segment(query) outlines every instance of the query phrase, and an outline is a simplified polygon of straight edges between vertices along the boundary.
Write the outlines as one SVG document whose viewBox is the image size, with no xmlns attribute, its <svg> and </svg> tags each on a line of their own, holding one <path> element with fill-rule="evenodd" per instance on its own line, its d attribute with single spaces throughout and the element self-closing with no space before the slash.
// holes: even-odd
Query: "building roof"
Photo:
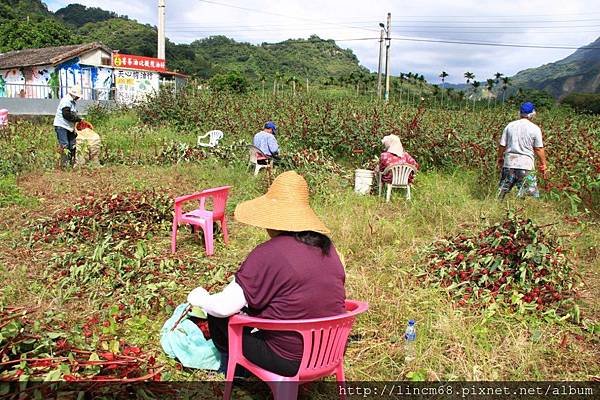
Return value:
<svg viewBox="0 0 600 400">
<path fill-rule="evenodd" d="M 8 52 L 0 55 L 0 69 L 5 69 L 44 65 L 55 65 L 73 58 L 92 50 L 101 49 L 111 54 L 111 49 L 100 43 L 95 42 L 91 43 L 74 45 L 21 50 Z"/>
<path fill-rule="evenodd" d="M 159 71 L 159 73 L 162 77 L 163 76 L 177 77 L 185 79 L 189 78 L 189 75 L 173 71 L 166 70 L 164 71 Z"/>
</svg>

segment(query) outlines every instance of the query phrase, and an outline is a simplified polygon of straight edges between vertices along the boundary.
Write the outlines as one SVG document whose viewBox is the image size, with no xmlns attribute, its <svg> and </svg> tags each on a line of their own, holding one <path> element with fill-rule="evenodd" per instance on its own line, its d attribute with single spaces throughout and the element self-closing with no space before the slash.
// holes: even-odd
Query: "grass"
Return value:
<svg viewBox="0 0 600 400">
<path fill-rule="evenodd" d="M 433 380 L 589 380 L 600 376 L 598 326 L 600 319 L 598 275 L 600 233 L 597 220 L 579 214 L 575 220 L 568 205 L 549 198 L 518 200 L 511 196 L 504 204 L 495 200 L 496 182 L 482 181 L 478 173 L 461 170 L 419 172 L 410 203 L 404 200 L 402 192 L 394 191 L 390 204 L 374 196 L 360 196 L 353 193 L 350 173 L 334 175 L 307 166 L 314 208 L 332 231 L 332 240 L 345 259 L 347 297 L 368 301 L 371 309 L 357 320 L 346 356 L 346 374 L 348 380 L 405 380 L 409 378 Z M 222 287 L 250 251 L 268 237 L 264 231 L 230 220 L 230 242 L 226 247 L 218 237 L 214 256 L 206 259 L 202 247 L 185 228 L 180 231 L 177 255 L 170 255 L 170 230 L 166 228 L 133 244 L 144 248 L 146 253 L 136 268 L 142 278 L 134 288 L 107 290 L 114 282 L 101 278 L 82 284 L 55 275 L 62 270 L 73 271 L 73 253 L 91 261 L 102 240 L 85 242 L 29 243 L 23 226 L 68 207 L 86 193 L 102 194 L 153 189 L 173 196 L 227 184 L 233 186 L 227 209 L 231 214 L 237 203 L 260 195 L 268 188 L 264 173 L 255 179 L 245 168 L 244 160 L 224 161 L 210 155 L 203 161 L 170 165 L 111 164 L 94 169 L 84 168 L 66 171 L 49 170 L 47 162 L 33 165 L 29 171 L 0 181 L 0 304 L 15 306 L 38 306 L 38 315 L 55 324 L 62 322 L 70 328 L 64 333 L 77 345 L 91 349 L 105 345 L 109 337 L 121 339 L 157 356 L 158 363 L 165 365 L 163 380 L 221 380 L 215 373 L 177 368 L 177 362 L 166 358 L 159 345 L 159 330 L 176 305 L 185 301 L 187 293 L 196 285 Z M 455 308 L 443 290 L 424 286 L 417 278 L 422 266 L 422 249 L 438 238 L 476 231 L 503 218 L 509 206 L 540 225 L 555 224 L 546 229 L 565 240 L 565 248 L 582 278 L 579 289 L 582 322 L 548 322 L 533 316 L 511 315 L 500 309 Z M 110 150 L 130 152 L 129 161 L 171 139 L 194 144 L 195 134 L 168 128 L 137 128 L 133 115 L 125 114 L 102 124 L 104 145 Z M 102 327 L 90 338 L 84 338 L 80 328 L 91 315 L 98 315 L 101 321 L 110 319 L 110 305 L 126 303 L 127 319 L 104 332 Z M 410 364 L 404 363 L 403 334 L 407 319 L 417 320 L 417 358 Z M 106 245 L 101 262 L 114 269 L 121 254 L 116 243 Z M 166 261 L 165 276 L 150 279 L 151 258 Z M 38 144 L 52 146 L 51 139 L 42 138 Z M 118 262 L 131 262 L 127 257 Z"/>
<path fill-rule="evenodd" d="M 347 181 L 332 177 L 327 181 L 328 191 L 316 193 L 313 205 L 332 230 L 334 242 L 347 262 L 347 297 L 369 301 L 371 311 L 360 317 L 354 331 L 358 338 L 350 344 L 347 356 L 347 377 L 354 380 L 403 380 L 411 372 L 418 372 L 430 379 L 492 380 L 589 379 L 597 375 L 598 336 L 588 332 L 583 325 L 546 323 L 534 318 L 521 318 L 505 314 L 454 308 L 443 291 L 422 286 L 415 277 L 419 269 L 419 250 L 437 238 L 472 230 L 502 218 L 506 206 L 494 200 L 493 196 L 474 196 L 473 191 L 493 192 L 493 183 L 481 184 L 475 174 L 430 172 L 419 175 L 411 203 L 395 192 L 391 203 L 385 203 L 375 197 L 354 195 Z M 79 298 L 67 287 L 56 288 L 48 285 L 44 276 L 45 255 L 62 251 L 60 247 L 40 249 L 40 254 L 28 249 L 15 217 L 23 213 L 35 218 L 67 206 L 82 193 L 100 188 L 110 192 L 155 188 L 173 193 L 187 193 L 199 188 L 227 184 L 234 185 L 228 208 L 229 212 L 239 202 L 260 194 L 267 186 L 262 176 L 255 180 L 243 168 L 224 166 L 208 160 L 203 163 L 168 167 L 114 167 L 31 174 L 21 178 L 19 189 L 28 196 L 38 199 L 39 204 L 18 204 L 1 210 L 4 221 L 14 221 L 6 228 L 11 234 L 2 236 L 2 303 L 14 305 L 38 305 L 74 324 L 81 323 L 81 317 L 100 311 L 98 298 Z M 251 249 L 267 237 L 263 231 L 231 221 L 231 245 L 225 246 L 218 240 L 216 255 L 209 260 L 204 258 L 201 245 L 182 230 L 177 254 L 195 260 L 182 275 L 182 280 L 190 283 L 168 289 L 168 295 L 177 303 L 184 302 L 187 292 L 196 285 L 212 283 L 223 284 L 223 278 L 213 282 L 207 263 L 224 266 L 225 272 L 233 272 Z M 572 252 L 593 296 L 584 303 L 584 319 L 590 324 L 598 322 L 597 283 L 597 246 L 599 235 L 594 222 L 576 225 L 561 225 L 551 228 L 558 234 L 573 235 Z M 161 361 L 170 365 L 172 377 L 188 379 L 212 377 L 202 371 L 177 371 L 174 362 L 162 357 L 157 333 L 170 312 L 168 307 L 156 307 L 132 310 L 131 319 L 117 330 L 119 336 L 159 355 Z M 523 213 L 541 224 L 560 222 L 563 215 L 552 201 L 519 202 Z M 418 358 L 408 366 L 403 361 L 402 337 L 406 320 L 416 318 L 418 329 Z M 169 258 L 169 232 L 165 231 L 145 242 L 151 251 Z M 567 344 L 560 347 L 566 335 Z"/>
</svg>

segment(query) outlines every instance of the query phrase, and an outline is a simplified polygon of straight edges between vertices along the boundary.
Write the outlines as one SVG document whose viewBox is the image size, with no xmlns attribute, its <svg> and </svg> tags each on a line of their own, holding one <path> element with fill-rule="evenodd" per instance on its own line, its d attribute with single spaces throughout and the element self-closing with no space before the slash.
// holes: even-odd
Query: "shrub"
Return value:
<svg viewBox="0 0 600 400">
<path fill-rule="evenodd" d="M 214 76 L 210 81 L 210 86 L 212 90 L 217 91 L 226 91 L 236 93 L 244 93 L 248 90 L 249 84 L 247 79 L 243 76 L 237 72 L 232 71 L 225 74 L 219 74 Z"/>
<path fill-rule="evenodd" d="M 600 94 L 592 94 L 576 93 L 572 93 L 564 98 L 561 102 L 562 103 L 570 106 L 577 111 L 583 113 L 600 114 Z"/>
</svg>

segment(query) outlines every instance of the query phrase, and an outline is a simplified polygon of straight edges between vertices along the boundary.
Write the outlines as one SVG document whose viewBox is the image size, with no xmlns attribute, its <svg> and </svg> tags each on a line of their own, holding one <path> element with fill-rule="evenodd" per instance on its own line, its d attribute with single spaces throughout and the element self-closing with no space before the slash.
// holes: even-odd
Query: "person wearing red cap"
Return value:
<svg viewBox="0 0 600 400">
<path fill-rule="evenodd" d="M 535 156 L 539 158 L 540 163 L 538 168 L 543 178 L 546 178 L 546 160 L 541 129 L 531 121 L 536 114 L 534 103 L 526 102 L 520 106 L 520 119 L 509 123 L 504 130 L 499 143 L 497 164 L 501 171 L 498 197 L 502 200 L 514 185 L 518 190 L 518 198 L 528 195 L 538 198 L 539 194 L 534 168 Z"/>
</svg>

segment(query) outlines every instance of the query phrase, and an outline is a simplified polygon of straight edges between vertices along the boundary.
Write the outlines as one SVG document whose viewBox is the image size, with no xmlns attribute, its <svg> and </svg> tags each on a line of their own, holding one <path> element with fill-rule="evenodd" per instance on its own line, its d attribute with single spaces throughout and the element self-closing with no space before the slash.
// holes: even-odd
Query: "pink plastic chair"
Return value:
<svg viewBox="0 0 600 400">
<path fill-rule="evenodd" d="M 213 221 L 220 221 L 223 234 L 224 242 L 228 243 L 228 235 L 225 211 L 230 185 L 206 190 L 192 194 L 175 198 L 175 213 L 173 221 L 171 247 L 172 253 L 176 253 L 176 242 L 178 226 L 181 224 L 189 224 L 196 228 L 197 235 L 197 227 L 201 227 L 204 233 L 204 237 L 206 253 L 209 256 L 214 253 L 213 232 Z M 193 200 L 199 200 L 199 208 L 190 212 L 182 213 L 182 207 L 183 203 Z M 212 198 L 213 210 L 205 210 L 205 202 L 207 198 Z"/>
<path fill-rule="evenodd" d="M 335 374 L 338 384 L 345 385 L 345 379 L 343 363 L 346 343 L 353 324 L 357 315 L 364 312 L 368 309 L 368 304 L 364 302 L 346 300 L 346 313 L 332 317 L 302 320 L 273 320 L 256 318 L 238 314 L 230 318 L 228 331 L 229 337 L 229 358 L 227 370 L 227 380 L 223 399 L 230 400 L 236 365 L 241 365 L 269 385 L 272 391 L 275 400 L 288 400 L 297 399 L 298 387 L 300 383 Z M 251 327 L 264 330 L 285 331 L 294 331 L 300 333 L 303 339 L 304 346 L 301 364 L 297 374 L 292 377 L 284 377 L 258 367 L 244 357 L 242 350 L 243 327 Z M 340 393 L 340 398 L 345 399 L 344 395 Z"/>
</svg>

